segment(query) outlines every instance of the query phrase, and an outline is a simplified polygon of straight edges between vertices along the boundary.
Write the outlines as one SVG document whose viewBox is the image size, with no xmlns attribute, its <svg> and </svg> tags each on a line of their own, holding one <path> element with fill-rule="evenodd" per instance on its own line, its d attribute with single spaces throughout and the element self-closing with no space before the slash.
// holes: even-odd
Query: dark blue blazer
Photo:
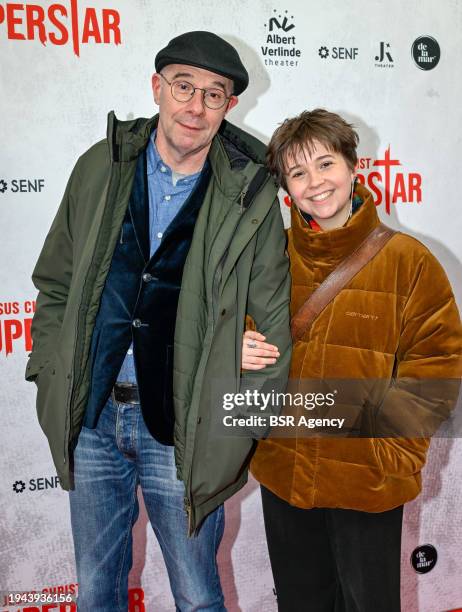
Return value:
<svg viewBox="0 0 462 612">
<path fill-rule="evenodd" d="M 130 199 L 102 294 L 91 343 L 92 374 L 90 391 L 84 423 L 88 427 L 94 427 L 116 381 L 127 350 L 133 340 L 134 358 L 142 411 L 148 429 L 159 442 L 173 445 L 173 349 L 176 313 L 184 264 L 189 250 L 196 220 L 210 177 L 210 170 L 207 164 L 195 188 L 167 229 L 156 252 L 149 259 L 149 209 L 146 160 L 146 150 L 139 157 Z"/>
</svg>

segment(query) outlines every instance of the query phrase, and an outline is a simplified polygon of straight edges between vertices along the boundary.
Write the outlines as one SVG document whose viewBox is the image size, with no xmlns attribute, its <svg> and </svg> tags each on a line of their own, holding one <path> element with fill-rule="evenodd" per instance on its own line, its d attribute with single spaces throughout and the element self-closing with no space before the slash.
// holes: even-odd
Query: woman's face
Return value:
<svg viewBox="0 0 462 612">
<path fill-rule="evenodd" d="M 287 171 L 285 177 L 289 193 L 296 205 L 303 211 L 311 215 L 316 222 L 324 229 L 328 230 L 340 227 L 347 221 L 350 210 L 351 191 L 354 174 L 349 168 L 345 160 L 341 154 L 330 151 L 320 142 L 314 140 L 313 144 L 312 157 L 306 148 L 295 157 L 289 156 L 287 160 Z"/>
</svg>

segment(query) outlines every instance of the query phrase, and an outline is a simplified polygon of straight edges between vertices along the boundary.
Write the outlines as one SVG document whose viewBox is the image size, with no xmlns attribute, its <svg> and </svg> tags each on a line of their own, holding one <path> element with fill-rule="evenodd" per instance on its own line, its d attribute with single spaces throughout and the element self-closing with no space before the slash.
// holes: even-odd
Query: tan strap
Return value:
<svg viewBox="0 0 462 612">
<path fill-rule="evenodd" d="M 396 232 L 396 231 L 380 223 L 365 239 L 354 252 L 338 265 L 304 303 L 291 320 L 291 331 L 293 342 L 300 341 L 315 319 L 357 273 L 377 254 Z"/>
</svg>

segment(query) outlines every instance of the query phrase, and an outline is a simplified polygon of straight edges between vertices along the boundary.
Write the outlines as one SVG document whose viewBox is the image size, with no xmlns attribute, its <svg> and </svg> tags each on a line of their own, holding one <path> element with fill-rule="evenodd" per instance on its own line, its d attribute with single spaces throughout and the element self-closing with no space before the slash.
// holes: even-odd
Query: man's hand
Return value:
<svg viewBox="0 0 462 612">
<path fill-rule="evenodd" d="M 263 341 L 267 338 L 256 331 L 247 330 L 243 335 L 242 354 L 242 359 L 241 368 L 247 370 L 259 370 L 263 369 L 268 365 L 275 364 L 280 355 L 280 354 L 277 346 L 266 343 Z"/>
</svg>

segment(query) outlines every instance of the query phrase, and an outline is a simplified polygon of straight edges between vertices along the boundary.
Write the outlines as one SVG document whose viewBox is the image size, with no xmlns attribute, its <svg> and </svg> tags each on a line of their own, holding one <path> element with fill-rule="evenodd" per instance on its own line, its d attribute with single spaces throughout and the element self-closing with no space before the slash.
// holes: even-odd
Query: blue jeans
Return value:
<svg viewBox="0 0 462 612">
<path fill-rule="evenodd" d="M 79 612 L 128 612 L 128 576 L 132 563 L 132 528 L 138 516 L 137 485 L 140 484 L 149 518 L 161 548 L 177 610 L 184 612 L 204 610 L 215 612 L 226 611 L 216 561 L 216 554 L 224 531 L 224 511 L 222 506 L 207 517 L 197 537 L 187 538 L 188 523 L 184 505 L 184 485 L 177 478 L 172 447 L 160 444 L 152 437 L 145 426 L 139 405 L 127 405 L 109 400 L 100 416 L 96 429 L 82 428 L 74 456 L 75 490 L 70 492 L 71 518 L 79 587 L 78 606 Z"/>
</svg>

